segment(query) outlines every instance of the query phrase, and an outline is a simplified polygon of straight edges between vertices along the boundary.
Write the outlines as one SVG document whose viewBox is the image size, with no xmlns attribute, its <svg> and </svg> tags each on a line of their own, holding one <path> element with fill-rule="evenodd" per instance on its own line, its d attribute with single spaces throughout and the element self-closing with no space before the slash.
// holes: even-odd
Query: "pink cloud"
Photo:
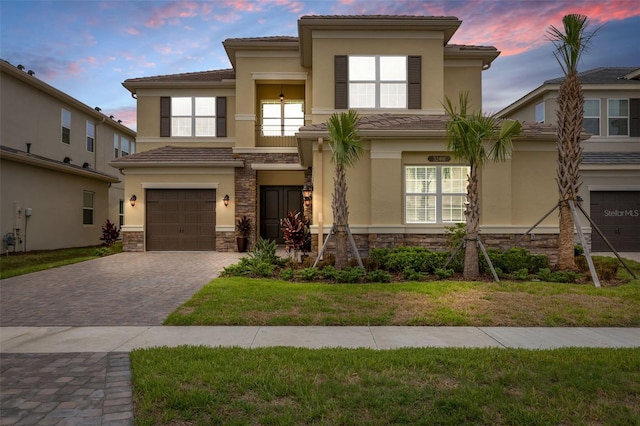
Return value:
<svg viewBox="0 0 640 426">
<path fill-rule="evenodd" d="M 188 1 L 183 2 L 174 2 L 168 3 L 158 8 L 154 9 L 151 15 L 144 25 L 151 28 L 158 28 L 163 26 L 168 22 L 175 25 L 180 19 L 189 18 L 197 16 L 200 9 L 200 5 L 198 2 Z"/>
<path fill-rule="evenodd" d="M 133 27 L 129 27 L 131 28 L 126 29 L 126 33 L 130 35 L 136 36 L 141 34 L 141 32 L 137 29 Z"/>
<path fill-rule="evenodd" d="M 114 109 L 111 109 L 107 112 L 102 112 L 108 116 L 113 115 L 115 120 L 122 120 L 122 124 L 134 130 L 136 129 L 137 125 L 137 114 L 135 106 L 127 106 Z"/>
<path fill-rule="evenodd" d="M 259 3 L 253 0 L 226 0 L 223 5 L 237 11 L 250 12 L 254 12 L 261 11 L 262 9 Z"/>
</svg>

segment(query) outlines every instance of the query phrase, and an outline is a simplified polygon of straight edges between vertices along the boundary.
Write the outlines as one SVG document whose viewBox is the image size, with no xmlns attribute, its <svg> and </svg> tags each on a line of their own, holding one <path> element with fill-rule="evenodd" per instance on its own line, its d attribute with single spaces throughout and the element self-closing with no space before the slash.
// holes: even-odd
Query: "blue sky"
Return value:
<svg viewBox="0 0 640 426">
<path fill-rule="evenodd" d="M 0 57 L 14 65 L 22 64 L 38 78 L 91 106 L 100 106 L 103 112 L 122 120 L 125 125 L 135 129 L 135 101 L 121 84 L 127 78 L 231 68 L 221 43 L 228 38 L 282 35 L 297 36 L 297 19 L 304 15 L 340 15 L 374 14 L 454 16 L 464 21 L 450 43 L 496 46 L 503 54 L 483 74 L 483 107 L 486 112 L 496 112 L 542 84 L 544 80 L 563 75 L 552 53 L 553 47 L 545 35 L 550 25 L 561 27 L 562 15 L 581 12 L 590 18 L 591 28 L 600 28 L 580 66 L 580 71 L 602 66 L 640 66 L 640 8 L 636 0 L 382 0 L 219 0 L 207 1 L 103 0 L 65 1 L 0 0 Z"/>
</svg>

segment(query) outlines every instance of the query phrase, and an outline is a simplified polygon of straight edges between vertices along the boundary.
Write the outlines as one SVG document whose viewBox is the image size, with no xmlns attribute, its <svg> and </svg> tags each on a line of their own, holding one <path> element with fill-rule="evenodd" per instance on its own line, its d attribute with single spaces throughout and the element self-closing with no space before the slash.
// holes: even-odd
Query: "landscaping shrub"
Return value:
<svg viewBox="0 0 640 426">
<path fill-rule="evenodd" d="M 335 278 L 336 282 L 341 283 L 356 283 L 361 282 L 364 278 L 366 274 L 365 268 L 357 267 L 347 267 L 340 270 L 336 271 Z"/>
<path fill-rule="evenodd" d="M 615 279 L 620 265 L 618 259 L 611 257 L 593 257 L 592 259 L 599 279 L 606 281 L 610 281 Z M 576 265 L 581 272 L 586 274 L 590 277 L 591 276 L 586 257 L 583 255 L 575 256 Z"/>
<path fill-rule="evenodd" d="M 286 281 L 290 281 L 293 280 L 295 272 L 293 268 L 288 267 L 283 269 L 280 272 L 279 278 Z"/>
<path fill-rule="evenodd" d="M 386 259 L 386 264 L 389 271 L 401 272 L 406 268 L 410 268 L 417 272 L 431 273 L 435 273 L 435 269 L 443 266 L 449 256 L 445 253 L 441 253 L 433 252 L 421 247 L 398 247 L 390 251 Z"/>
<path fill-rule="evenodd" d="M 249 253 L 249 257 L 253 259 L 257 262 L 262 262 L 271 264 L 276 265 L 282 265 L 281 259 L 276 255 L 277 245 L 275 241 L 266 239 L 259 237 L 253 250 Z"/>
<path fill-rule="evenodd" d="M 370 250 L 368 258 L 364 260 L 366 268 L 370 271 L 382 269 L 383 270 L 387 270 L 387 258 L 389 254 L 390 250 L 387 248 L 375 248 Z"/>
<path fill-rule="evenodd" d="M 403 274 L 403 279 L 407 280 L 408 281 L 420 281 L 424 278 L 425 274 L 418 272 L 413 269 L 409 267 L 405 267 L 402 272 Z"/>
<path fill-rule="evenodd" d="M 523 268 L 518 270 L 513 273 L 513 277 L 514 279 L 523 281 L 528 279 L 528 272 L 529 272 L 527 268 Z"/>
<path fill-rule="evenodd" d="M 311 281 L 315 280 L 320 276 L 320 272 L 318 268 L 311 267 L 307 267 L 297 271 L 295 275 L 296 278 L 301 279 L 305 281 Z"/>
<path fill-rule="evenodd" d="M 488 249 L 487 253 L 496 271 L 499 269 L 505 274 L 512 274 L 522 269 L 526 269 L 531 273 L 536 273 L 542 268 L 549 268 L 549 261 L 547 255 L 537 255 L 529 253 L 525 248 L 515 247 L 503 252 L 496 249 Z M 480 259 L 482 270 L 486 271 L 490 270 L 483 255 Z"/>
<path fill-rule="evenodd" d="M 392 279 L 391 274 L 387 271 L 378 269 L 369 272 L 366 276 L 366 280 L 369 282 L 382 283 L 390 283 Z"/>
<path fill-rule="evenodd" d="M 553 272 L 548 268 L 541 268 L 538 272 L 538 276 L 540 280 L 548 282 L 567 283 L 575 283 L 579 275 L 572 271 L 557 271 Z"/>
<path fill-rule="evenodd" d="M 450 269 L 436 268 L 435 273 L 439 280 L 447 279 L 453 276 L 454 272 L 454 270 Z"/>
<path fill-rule="evenodd" d="M 120 233 L 120 228 L 118 227 L 107 219 L 105 223 L 101 228 L 102 236 L 100 239 L 105 247 L 110 247 L 114 245 L 119 239 Z"/>
</svg>

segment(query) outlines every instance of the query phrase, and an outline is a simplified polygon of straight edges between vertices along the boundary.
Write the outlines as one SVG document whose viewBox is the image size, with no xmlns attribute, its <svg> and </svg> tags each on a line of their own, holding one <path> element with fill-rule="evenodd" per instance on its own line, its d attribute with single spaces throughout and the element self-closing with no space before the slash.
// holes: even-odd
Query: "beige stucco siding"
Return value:
<svg viewBox="0 0 640 426">
<path fill-rule="evenodd" d="M 451 101 L 457 104 L 460 93 L 467 92 L 469 97 L 469 107 L 473 110 L 480 109 L 482 104 L 482 89 L 481 78 L 482 60 L 446 60 L 444 72 L 444 96 L 448 97 Z M 444 104 L 444 97 L 442 101 Z"/>
<path fill-rule="evenodd" d="M 554 143 L 546 143 L 546 151 L 514 151 L 512 161 L 512 181 L 511 195 L 513 210 L 513 225 L 532 226 L 546 214 L 558 201 L 556 178 L 556 154 L 553 150 Z M 557 215 L 550 215 L 541 225 L 557 226 Z"/>
<path fill-rule="evenodd" d="M 27 221 L 26 249 L 30 251 L 54 249 L 68 247 L 81 247 L 101 244 L 101 227 L 107 219 L 108 195 L 108 183 L 51 170 L 10 161 L 1 160 L 1 190 L 2 194 L 1 221 L 1 228 L 2 235 L 18 228 L 23 243 L 16 247 L 17 251 L 24 250 L 24 213 L 17 218 L 16 209 L 32 208 L 32 215 Z M 83 199 L 84 191 L 94 192 L 94 220 L 92 225 L 83 225 Z"/>
<path fill-rule="evenodd" d="M 429 39 L 425 35 L 365 32 L 360 35 L 349 35 L 340 32 L 324 31 L 318 31 L 314 34 L 313 45 L 313 60 L 314 76 L 313 99 L 314 123 L 324 122 L 335 106 L 334 99 L 335 90 L 334 57 L 340 55 L 417 55 L 422 57 L 422 110 L 442 111 L 441 102 L 443 98 L 443 62 L 442 33 L 429 34 Z"/>
</svg>

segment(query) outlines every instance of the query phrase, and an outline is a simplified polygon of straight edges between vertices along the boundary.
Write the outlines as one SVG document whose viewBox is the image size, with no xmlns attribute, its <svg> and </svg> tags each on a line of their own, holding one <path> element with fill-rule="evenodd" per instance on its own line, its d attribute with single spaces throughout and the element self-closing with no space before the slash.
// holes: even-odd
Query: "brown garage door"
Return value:
<svg viewBox="0 0 640 426">
<path fill-rule="evenodd" d="M 590 214 L 594 222 L 617 251 L 624 252 L 633 252 L 640 251 L 640 191 L 613 191 L 601 192 L 595 191 L 590 193 L 591 202 L 590 209 Z M 592 251 L 610 251 L 605 242 L 599 236 L 596 231 L 592 229 Z"/>
<path fill-rule="evenodd" d="M 215 250 L 215 215 L 216 195 L 215 190 L 207 189 L 154 189 L 146 191 L 146 248 L 150 251 L 210 251 Z"/>
</svg>

